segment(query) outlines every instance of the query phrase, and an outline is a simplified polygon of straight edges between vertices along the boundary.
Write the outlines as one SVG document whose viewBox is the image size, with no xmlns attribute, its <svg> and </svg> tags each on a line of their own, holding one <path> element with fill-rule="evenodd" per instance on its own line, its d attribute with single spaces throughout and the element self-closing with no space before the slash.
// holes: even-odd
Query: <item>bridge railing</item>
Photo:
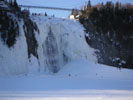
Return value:
<svg viewBox="0 0 133 100">
<path fill-rule="evenodd" d="M 32 8 L 43 9 L 47 9 L 58 10 L 71 11 L 74 9 L 64 8 L 52 7 L 41 6 L 37 6 L 25 5 L 19 5 L 19 7 L 24 8 Z M 79 11 L 81 10 L 75 9 Z"/>
</svg>

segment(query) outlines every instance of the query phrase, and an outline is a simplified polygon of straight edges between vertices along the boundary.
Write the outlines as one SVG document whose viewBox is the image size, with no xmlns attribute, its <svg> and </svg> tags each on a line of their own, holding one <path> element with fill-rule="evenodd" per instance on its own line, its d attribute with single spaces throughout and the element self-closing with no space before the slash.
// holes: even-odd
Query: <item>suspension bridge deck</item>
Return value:
<svg viewBox="0 0 133 100">
<path fill-rule="evenodd" d="M 19 5 L 19 7 L 24 8 L 34 8 L 41 9 L 45 9 L 58 10 L 71 11 L 74 9 L 64 8 L 52 7 L 41 6 L 37 6 L 25 5 Z M 81 10 L 76 9 L 79 11 Z"/>
</svg>

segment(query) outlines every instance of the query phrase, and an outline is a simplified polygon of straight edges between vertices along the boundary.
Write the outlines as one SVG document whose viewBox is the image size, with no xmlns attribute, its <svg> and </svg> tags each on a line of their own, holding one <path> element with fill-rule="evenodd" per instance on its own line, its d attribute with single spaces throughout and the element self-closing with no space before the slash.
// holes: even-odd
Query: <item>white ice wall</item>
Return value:
<svg viewBox="0 0 133 100">
<path fill-rule="evenodd" d="M 47 70 L 47 65 L 45 61 L 47 59 L 46 56 L 43 55 L 43 45 L 45 49 L 45 47 L 44 44 L 50 29 L 51 27 L 51 30 L 54 35 L 56 39 L 58 46 L 57 50 L 58 49 L 60 53 L 59 54 L 60 64 L 59 68 L 65 65 L 65 63 L 67 62 L 63 61 L 63 55 L 66 55 L 68 59 L 68 62 L 73 61 L 79 59 L 86 59 L 92 62 L 97 62 L 97 59 L 94 53 L 94 49 L 90 48 L 86 42 L 85 40 L 83 28 L 79 23 L 79 22 L 71 20 L 65 19 L 52 18 L 41 16 L 33 16 L 31 17 L 34 22 L 36 22 L 37 25 L 40 31 L 40 34 L 36 36 L 39 44 L 38 52 L 39 56 L 39 58 L 41 66 L 42 69 Z"/>
<path fill-rule="evenodd" d="M 16 43 L 13 47 L 9 48 L 1 42 L 0 43 L 0 75 L 5 75 L 10 74 L 14 75 L 19 74 L 31 73 L 46 72 L 50 72 L 49 66 L 47 62 L 49 59 L 54 59 L 58 61 L 57 65 L 58 69 L 62 68 L 66 63 L 76 60 L 81 59 L 86 59 L 92 62 L 97 62 L 97 59 L 95 55 L 94 54 L 94 49 L 90 48 L 86 42 L 84 36 L 84 30 L 82 26 L 76 21 L 65 19 L 52 18 L 41 16 L 31 16 L 31 18 L 37 25 L 39 29 L 40 33 L 36 33 L 35 36 L 38 43 L 38 51 L 39 59 L 38 59 L 31 55 L 30 62 L 29 61 L 28 56 L 26 38 L 23 29 L 23 22 L 19 24 L 20 31 L 20 35 L 17 39 Z M 46 43 L 46 39 L 50 30 L 51 27 L 51 31 L 54 36 L 57 47 L 59 53 L 52 58 L 52 57 L 48 59 L 48 58 L 44 52 L 46 48 L 45 49 Z M 66 56 L 68 61 L 66 61 L 63 59 L 64 54 Z"/>
</svg>

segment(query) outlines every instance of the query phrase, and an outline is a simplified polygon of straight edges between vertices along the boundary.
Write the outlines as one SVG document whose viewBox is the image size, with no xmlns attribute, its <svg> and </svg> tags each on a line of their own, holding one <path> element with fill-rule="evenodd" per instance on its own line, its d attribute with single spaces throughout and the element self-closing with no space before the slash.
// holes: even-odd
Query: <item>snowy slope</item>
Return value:
<svg viewBox="0 0 133 100">
<path fill-rule="evenodd" d="M 67 64 L 64 68 L 59 71 L 59 73 L 53 74 L 39 74 L 41 75 L 30 74 L 27 76 L 22 76 L 22 75 L 14 77 L 0 77 L 0 100 L 28 100 L 29 98 L 35 100 L 69 100 L 67 99 L 74 100 L 104 100 L 102 99 L 109 100 L 132 100 L 133 98 L 133 76 L 133 70 L 123 69 L 119 69 L 103 65 L 95 64 L 85 60 L 78 60 L 71 63 Z"/>
<path fill-rule="evenodd" d="M 96 64 L 92 62 L 87 62 L 89 61 L 85 60 L 80 59 L 80 60 L 75 61 L 66 65 L 63 69 L 62 69 L 56 74 L 59 75 L 69 77 L 77 77 L 81 78 L 96 79 L 104 79 L 119 80 L 133 80 L 133 77 L 131 77 L 133 70 L 127 69 L 121 69 L 114 67 L 109 66 L 100 64 Z"/>
<path fill-rule="evenodd" d="M 133 90 L 133 77 L 131 77 L 133 74 L 133 70 L 125 69 L 121 69 L 121 70 L 116 68 L 103 65 L 95 64 L 85 60 L 78 60 L 68 64 L 57 73 L 51 74 L 36 74 L 38 75 L 32 74 L 24 75 L 12 76 L 8 76 L 0 77 L 0 90 L 3 91 L 46 91 L 64 90 L 73 90 L 77 89 L 81 90 L 96 89 L 102 89 L 107 90 L 109 89 L 114 90 Z"/>
</svg>

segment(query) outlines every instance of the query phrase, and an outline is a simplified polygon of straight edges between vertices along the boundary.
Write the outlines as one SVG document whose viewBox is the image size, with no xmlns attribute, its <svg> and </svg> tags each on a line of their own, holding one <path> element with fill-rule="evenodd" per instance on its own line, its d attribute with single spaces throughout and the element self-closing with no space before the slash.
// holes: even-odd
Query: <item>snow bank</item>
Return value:
<svg viewBox="0 0 133 100">
<path fill-rule="evenodd" d="M 77 60 L 71 63 L 69 63 L 62 68 L 57 74 L 58 77 L 58 75 L 62 77 L 63 77 L 82 78 L 95 79 L 110 80 L 133 80 L 133 77 L 130 77 L 133 75 L 132 71 L 133 73 L 133 70 L 127 69 L 121 69 L 114 67 L 109 66 L 100 64 L 96 64 L 92 62 L 88 62 L 90 61 L 79 59 L 81 60 Z"/>
<path fill-rule="evenodd" d="M 19 75 L 21 76 L 11 77 L 0 77 L 0 100 L 6 100 L 10 99 L 17 100 L 18 98 L 24 100 L 28 100 L 29 98 L 33 98 L 39 100 L 41 100 L 41 98 L 45 100 L 49 99 L 50 100 L 52 99 L 59 100 L 71 98 L 72 100 L 76 97 L 81 99 L 82 100 L 85 96 L 86 100 L 96 100 L 100 97 L 103 100 L 104 97 L 107 100 L 114 100 L 119 97 L 119 100 L 132 100 L 133 96 L 133 76 L 133 70 L 122 69 L 122 70 L 112 67 L 96 64 L 90 62 L 85 60 L 78 60 L 68 64 L 57 73 L 53 74 L 43 74 L 38 75 L 32 74 L 25 76 Z"/>
</svg>

